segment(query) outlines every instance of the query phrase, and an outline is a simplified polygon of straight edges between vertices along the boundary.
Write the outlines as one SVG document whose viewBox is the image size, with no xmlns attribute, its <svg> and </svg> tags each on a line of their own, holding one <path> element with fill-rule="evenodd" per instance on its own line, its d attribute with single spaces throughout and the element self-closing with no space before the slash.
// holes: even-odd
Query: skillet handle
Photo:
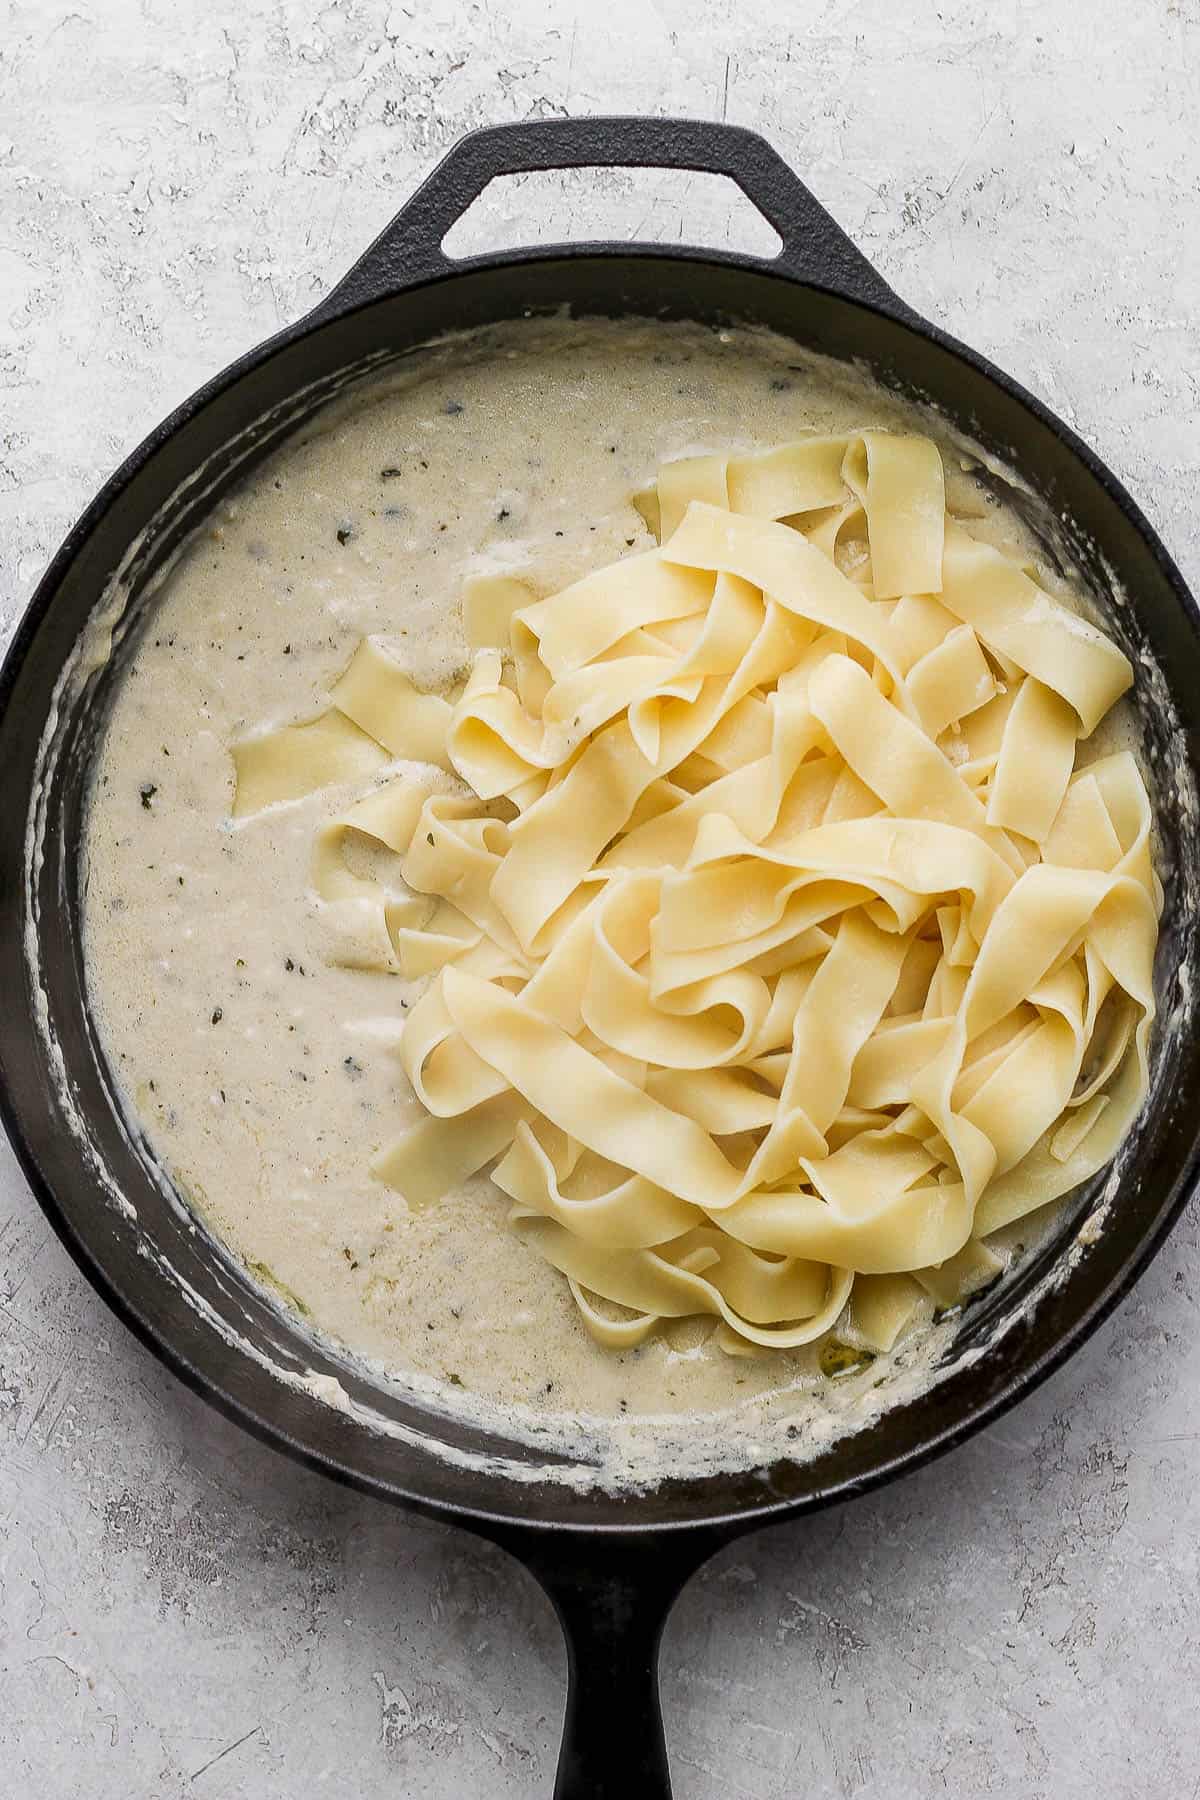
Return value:
<svg viewBox="0 0 1200 1800">
<path fill-rule="evenodd" d="M 727 1534 L 692 1531 L 633 1541 L 599 1534 L 567 1540 L 560 1536 L 509 1529 L 490 1528 L 486 1534 L 526 1565 L 551 1597 L 567 1642 L 568 1692 L 553 1800 L 670 1800 L 671 1786 L 658 1689 L 658 1652 L 665 1621 L 686 1580 L 729 1539 Z"/>
<path fill-rule="evenodd" d="M 455 260 L 446 256 L 441 245 L 453 225 L 494 178 L 500 175 L 583 167 L 668 168 L 718 174 L 731 178 L 779 234 L 783 245 L 776 259 L 763 259 L 763 266 L 903 317 L 912 315 L 839 226 L 768 143 L 755 132 L 730 124 L 688 119 L 604 116 L 534 120 L 476 130 L 459 141 L 311 316 L 322 320 L 458 269 L 557 253 L 548 248 Z M 748 260 L 710 251 L 713 260 Z M 561 246 L 557 254 L 577 253 L 582 246 Z"/>
</svg>

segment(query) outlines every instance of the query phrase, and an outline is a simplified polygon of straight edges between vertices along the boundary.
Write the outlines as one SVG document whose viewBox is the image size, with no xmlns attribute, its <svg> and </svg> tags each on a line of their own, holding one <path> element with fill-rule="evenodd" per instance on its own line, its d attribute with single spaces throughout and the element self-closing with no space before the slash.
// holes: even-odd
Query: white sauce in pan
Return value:
<svg viewBox="0 0 1200 1800">
<path fill-rule="evenodd" d="M 544 593 L 649 540 L 629 498 L 666 458 L 708 450 L 770 447 L 806 430 L 913 424 L 912 413 L 856 377 L 762 334 L 556 321 L 458 339 L 412 359 L 321 412 L 212 514 L 166 583 L 115 704 L 96 777 L 87 847 L 87 955 L 92 1002 L 125 1099 L 181 1191 L 255 1273 L 327 1334 L 387 1368 L 450 1383 L 488 1405 L 559 1415 L 566 1436 L 585 1414 L 610 1419 L 617 1434 L 642 1415 L 727 1413 L 707 1434 L 730 1441 L 729 1408 L 747 1423 L 746 1459 L 767 1413 L 819 1423 L 832 1402 L 810 1355 L 731 1359 L 710 1346 L 694 1322 L 623 1356 L 598 1348 L 585 1333 L 561 1276 L 504 1229 L 505 1200 L 483 1178 L 419 1214 L 369 1176 L 368 1162 L 418 1111 L 392 1055 L 408 991 L 400 978 L 330 966 L 308 887 L 313 830 L 354 796 L 338 787 L 234 824 L 231 740 L 252 729 L 314 715 L 363 634 L 385 633 L 421 685 L 449 684 L 467 660 L 458 607 L 464 576 L 498 568 L 527 574 Z M 1039 565 L 1039 578 L 1058 588 L 1016 517 L 987 500 L 945 437 L 951 507 L 971 516 L 973 531 Z M 881 1380 L 883 1363 L 850 1379 L 856 1392 Z"/>
</svg>

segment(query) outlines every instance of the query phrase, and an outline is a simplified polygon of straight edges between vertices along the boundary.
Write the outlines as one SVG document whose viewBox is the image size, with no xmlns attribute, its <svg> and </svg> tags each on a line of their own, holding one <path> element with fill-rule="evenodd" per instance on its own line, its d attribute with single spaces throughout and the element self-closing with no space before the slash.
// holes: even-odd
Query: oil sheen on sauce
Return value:
<svg viewBox="0 0 1200 1800">
<path fill-rule="evenodd" d="M 417 1212 L 369 1175 L 371 1157 L 418 1113 L 394 1055 L 410 990 L 398 977 L 332 966 L 308 884 L 314 830 L 354 797 L 338 786 L 234 824 L 231 741 L 252 730 L 314 715 L 363 634 L 383 634 L 421 686 L 449 685 L 468 661 L 460 620 L 461 582 L 473 572 L 519 571 L 544 593 L 649 542 L 630 498 L 668 457 L 773 446 L 812 429 L 839 433 L 867 425 L 935 429 L 850 371 L 798 355 L 795 344 L 758 333 L 561 320 L 516 325 L 436 345 L 324 408 L 215 510 L 166 581 L 117 695 L 94 782 L 87 845 L 86 945 L 91 999 L 123 1095 L 181 1192 L 255 1274 L 324 1332 L 370 1360 L 465 1390 L 486 1407 L 515 1407 L 570 1419 L 755 1412 L 823 1385 L 812 1351 L 762 1359 L 725 1357 L 691 1321 L 625 1355 L 599 1349 L 586 1334 L 562 1277 L 505 1229 L 505 1199 L 483 1178 Z M 949 503 L 977 533 L 1035 563 L 1039 554 L 1014 515 L 985 496 L 955 446 L 944 440 Z"/>
</svg>

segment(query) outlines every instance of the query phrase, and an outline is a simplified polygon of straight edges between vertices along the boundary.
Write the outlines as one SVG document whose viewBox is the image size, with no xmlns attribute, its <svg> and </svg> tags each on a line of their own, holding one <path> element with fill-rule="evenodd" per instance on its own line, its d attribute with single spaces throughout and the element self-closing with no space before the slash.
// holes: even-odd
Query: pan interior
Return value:
<svg viewBox="0 0 1200 1800">
<path fill-rule="evenodd" d="M 364 1486 L 436 1506 L 554 1523 L 643 1527 L 823 1501 L 914 1461 L 1011 1396 L 1085 1330 L 1159 1238 L 1190 1180 L 1196 1145 L 1184 1098 L 1199 1070 L 1190 982 L 1192 898 L 1200 859 L 1195 783 L 1184 750 L 1197 721 L 1196 622 L 1190 599 L 1113 491 L 1112 481 L 980 366 L 902 325 L 851 303 L 752 272 L 676 259 L 587 256 L 483 270 L 377 304 L 307 334 L 291 334 L 201 395 L 193 410 L 151 439 L 65 547 L 38 595 L 5 671 L 0 740 L 11 773 L 0 821 L 7 898 L 33 851 L 34 953 L 49 1035 L 15 1007 L 0 1022 L 0 1050 L 9 1114 L 44 1202 L 80 1259 L 127 1317 L 188 1377 L 268 1437 Z M 177 1199 L 145 1144 L 123 1121 L 85 999 L 77 880 L 88 776 L 110 700 L 159 579 L 212 502 L 354 374 L 410 352 L 448 325 L 471 326 L 567 303 L 575 314 L 628 314 L 769 325 L 819 353 L 863 361 L 880 380 L 939 410 L 1024 480 L 1013 492 L 1049 551 L 1073 569 L 1140 674 L 1134 694 L 1160 818 L 1160 868 L 1167 891 L 1157 973 L 1161 1017 L 1154 1088 L 1125 1153 L 1105 1228 L 1078 1236 L 1101 1198 L 1102 1179 L 1066 1204 L 1054 1233 L 965 1315 L 942 1382 L 815 1459 L 616 1496 L 596 1490 L 585 1464 L 545 1481 L 547 1451 L 449 1416 L 427 1397 L 386 1385 L 271 1303 Z M 4 982 L 28 982 L 20 907 L 6 906 L 0 943 Z M 82 681 L 79 662 L 96 660 L 95 605 L 106 591 L 118 601 L 113 654 Z M 35 833 L 27 844 L 25 800 L 36 790 Z M 40 760 L 44 725 L 58 707 L 48 758 Z M 77 679 L 59 684 L 60 670 L 74 656 Z"/>
</svg>

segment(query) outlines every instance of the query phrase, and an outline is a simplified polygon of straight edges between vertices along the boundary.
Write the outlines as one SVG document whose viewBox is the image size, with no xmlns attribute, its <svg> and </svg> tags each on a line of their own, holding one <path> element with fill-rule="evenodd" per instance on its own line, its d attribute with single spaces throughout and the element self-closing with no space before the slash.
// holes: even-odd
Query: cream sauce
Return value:
<svg viewBox="0 0 1200 1800">
<path fill-rule="evenodd" d="M 410 992 L 400 978 L 332 966 L 308 885 L 314 831 L 354 797 L 338 787 L 234 824 L 231 741 L 249 731 L 315 714 L 364 633 L 383 633 L 421 685 L 447 686 L 464 670 L 460 585 L 469 574 L 511 569 L 545 593 L 649 541 L 630 497 L 673 455 L 774 446 L 802 432 L 888 425 L 942 435 L 950 504 L 977 532 L 1028 561 L 1062 594 L 1017 517 L 982 493 L 958 444 L 857 375 L 762 333 L 558 321 L 509 327 L 438 345 L 326 407 L 215 510 L 168 578 L 116 698 L 95 781 L 87 841 L 87 958 L 91 997 L 108 1055 L 128 1103 L 182 1193 L 255 1274 L 327 1334 L 387 1368 L 460 1386 L 485 1403 L 575 1419 L 718 1413 L 773 1394 L 779 1419 L 824 1384 L 811 1351 L 761 1359 L 727 1358 L 689 1321 L 627 1355 L 600 1350 L 585 1333 L 562 1277 L 504 1228 L 505 1201 L 484 1178 L 419 1213 L 370 1177 L 368 1163 L 418 1112 L 393 1055 Z"/>
</svg>

